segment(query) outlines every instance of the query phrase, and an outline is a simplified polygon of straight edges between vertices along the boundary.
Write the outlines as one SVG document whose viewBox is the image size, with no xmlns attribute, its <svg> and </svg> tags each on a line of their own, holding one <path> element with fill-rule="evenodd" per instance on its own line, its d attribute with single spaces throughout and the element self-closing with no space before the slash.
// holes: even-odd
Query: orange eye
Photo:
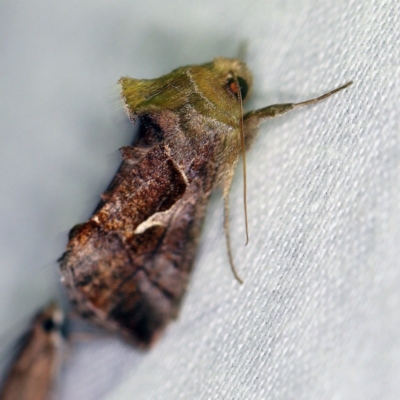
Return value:
<svg viewBox="0 0 400 400">
<path fill-rule="evenodd" d="M 248 91 L 248 87 L 247 83 L 243 78 L 239 77 L 237 77 L 237 82 L 239 83 L 242 100 L 246 98 Z M 229 91 L 233 93 L 237 98 L 238 96 L 238 87 L 235 79 L 230 78 L 227 83 Z"/>
<path fill-rule="evenodd" d="M 238 92 L 238 87 L 235 81 L 231 81 L 229 84 L 229 87 L 232 92 L 237 96 Z"/>
</svg>

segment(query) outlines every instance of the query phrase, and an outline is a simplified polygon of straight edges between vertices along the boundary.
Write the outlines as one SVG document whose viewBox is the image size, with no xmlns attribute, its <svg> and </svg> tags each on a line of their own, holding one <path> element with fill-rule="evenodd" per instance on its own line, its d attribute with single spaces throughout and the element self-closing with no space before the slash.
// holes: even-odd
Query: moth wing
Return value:
<svg viewBox="0 0 400 400">
<path fill-rule="evenodd" d="M 52 303 L 46 308 L 37 314 L 33 320 L 30 327 L 17 343 L 14 353 L 15 357 L 12 362 L 8 373 L 0 391 L 0 400 L 39 400 L 48 398 L 52 392 L 55 375 L 60 364 L 61 352 L 61 341 L 63 340 L 60 333 L 61 325 L 50 325 L 51 331 L 48 331 L 44 324 L 48 320 L 55 324 L 62 323 L 60 311 L 57 306 Z"/>
<path fill-rule="evenodd" d="M 139 116 L 144 114 L 168 109 L 172 110 L 180 107 L 187 103 L 191 91 L 187 89 L 191 87 L 189 78 L 187 74 L 181 73 L 183 68 L 159 78 L 150 80 L 142 80 L 126 77 L 122 77 L 119 81 L 121 88 L 121 95 L 125 105 L 126 112 L 133 121 Z"/>
</svg>

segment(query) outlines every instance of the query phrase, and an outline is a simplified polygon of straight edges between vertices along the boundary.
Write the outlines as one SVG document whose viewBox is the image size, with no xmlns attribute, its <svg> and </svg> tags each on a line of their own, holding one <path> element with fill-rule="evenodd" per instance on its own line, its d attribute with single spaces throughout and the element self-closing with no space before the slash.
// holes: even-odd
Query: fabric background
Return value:
<svg viewBox="0 0 400 400">
<path fill-rule="evenodd" d="M 254 75 L 255 87 L 249 109 L 274 103 L 305 100 L 353 79 L 354 86 L 324 102 L 262 125 L 255 147 L 248 155 L 247 173 L 250 244 L 245 248 L 241 173 L 239 168 L 231 193 L 231 233 L 236 264 L 245 284 L 240 287 L 230 273 L 222 228 L 222 204 L 218 194 L 211 199 L 193 278 L 179 318 L 149 353 L 141 353 L 114 338 L 101 338 L 73 345 L 58 385 L 61 399 L 107 399 L 400 399 L 400 159 L 399 110 L 400 90 L 399 1 L 294 0 L 242 1 L 128 1 L 64 2 L 3 0 L 0 5 L 0 92 L 0 166 L 1 178 L 0 215 L 1 276 L 0 281 L 0 354 L 3 367 L 10 347 L 36 309 L 60 293 L 56 260 L 64 249 L 69 228 L 87 219 L 119 164 L 118 148 L 131 142 L 133 131 L 122 112 L 115 83 L 122 74 L 140 78 L 155 78 L 181 65 L 206 62 L 217 56 L 236 56 L 243 40 L 249 45 L 246 60 Z"/>
</svg>

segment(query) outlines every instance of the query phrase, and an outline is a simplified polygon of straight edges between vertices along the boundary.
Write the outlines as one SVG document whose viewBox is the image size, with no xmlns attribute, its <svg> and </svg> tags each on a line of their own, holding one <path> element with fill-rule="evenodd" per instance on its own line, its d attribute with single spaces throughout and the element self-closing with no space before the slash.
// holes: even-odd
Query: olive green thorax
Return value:
<svg viewBox="0 0 400 400">
<path fill-rule="evenodd" d="M 246 82 L 250 90 L 252 85 L 252 77 L 250 72 L 242 61 L 236 59 L 218 58 L 212 62 L 201 65 L 186 66 L 175 69 L 170 73 L 159 78 L 148 80 L 141 80 L 125 77 L 120 79 L 122 90 L 122 95 L 128 115 L 133 119 L 148 112 L 166 110 L 179 112 L 182 107 L 189 105 L 206 118 L 211 119 L 236 129 L 238 126 L 241 110 L 239 106 L 237 97 L 229 91 L 228 81 L 234 76 L 241 78 Z"/>
</svg>

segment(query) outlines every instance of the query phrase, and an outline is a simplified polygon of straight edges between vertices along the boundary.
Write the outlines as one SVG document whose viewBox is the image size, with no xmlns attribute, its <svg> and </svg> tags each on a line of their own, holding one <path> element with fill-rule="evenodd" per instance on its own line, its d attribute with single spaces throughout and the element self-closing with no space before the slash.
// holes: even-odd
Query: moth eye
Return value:
<svg viewBox="0 0 400 400">
<path fill-rule="evenodd" d="M 50 332 L 54 330 L 55 330 L 56 326 L 55 322 L 50 318 L 49 318 L 45 320 L 44 319 L 42 326 L 44 331 L 46 332 Z"/>
<path fill-rule="evenodd" d="M 240 87 L 241 97 L 243 101 L 246 97 L 248 92 L 248 87 L 247 82 L 242 78 L 237 76 L 237 80 L 239 84 Z M 237 85 L 235 79 L 229 79 L 228 82 L 228 87 L 231 92 L 237 97 L 238 97 L 238 90 Z"/>
</svg>

